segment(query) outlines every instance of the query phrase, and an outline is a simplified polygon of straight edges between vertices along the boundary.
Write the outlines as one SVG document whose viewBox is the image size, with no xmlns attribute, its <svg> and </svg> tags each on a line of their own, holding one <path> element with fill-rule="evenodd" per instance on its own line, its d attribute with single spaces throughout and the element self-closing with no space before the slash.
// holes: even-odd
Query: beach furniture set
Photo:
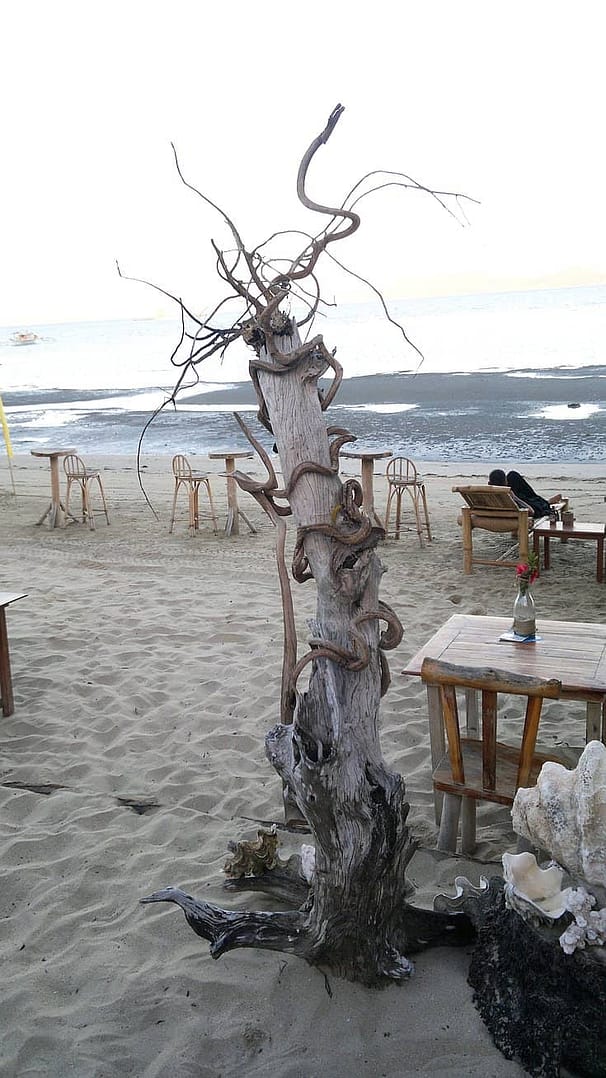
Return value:
<svg viewBox="0 0 606 1078">
<path fill-rule="evenodd" d="M 462 529 L 464 573 L 470 574 L 475 564 L 484 565 L 514 567 L 520 562 L 528 562 L 531 536 L 534 552 L 539 560 L 540 540 L 543 539 L 543 568 L 548 571 L 551 565 L 550 554 L 550 540 L 557 539 L 561 542 L 580 540 L 595 542 L 597 547 L 596 568 L 596 581 L 602 584 L 604 576 L 604 545 L 606 525 L 602 524 L 575 521 L 572 512 L 568 510 L 568 499 L 553 503 L 554 516 L 532 520 L 527 509 L 519 507 L 514 500 L 509 487 L 483 486 L 456 486 L 452 488 L 453 492 L 460 493 L 466 504 L 461 511 L 459 519 Z M 516 541 L 513 547 L 496 559 L 480 557 L 473 549 L 473 536 L 474 528 L 497 533 L 509 533 Z"/>
<path fill-rule="evenodd" d="M 199 493 L 200 487 L 204 488 L 208 497 L 214 533 L 217 534 L 218 528 L 212 494 L 211 481 L 207 472 L 194 472 L 187 457 L 179 453 L 173 458 L 172 467 L 175 480 L 175 484 L 169 533 L 173 532 L 179 491 L 184 488 L 188 498 L 189 532 L 192 537 L 199 529 Z M 239 535 L 239 520 L 243 519 L 252 534 L 256 534 L 256 530 L 239 506 L 237 493 L 238 489 L 234 476 L 236 459 L 253 458 L 253 451 L 231 450 L 209 453 L 209 459 L 222 459 L 225 464 L 225 475 L 227 486 L 227 514 L 224 532 L 226 536 Z"/>
<path fill-rule="evenodd" d="M 395 508 L 394 530 L 393 537 L 398 541 L 403 525 L 403 498 L 405 494 L 410 497 L 415 526 L 421 547 L 432 540 L 431 529 L 424 481 L 415 464 L 409 457 L 393 456 L 391 450 L 349 449 L 340 451 L 340 457 L 361 460 L 362 508 L 376 525 L 385 529 L 386 537 L 390 537 L 390 523 L 392 508 Z M 375 461 L 389 458 L 385 473 L 388 489 L 385 521 L 376 512 L 374 498 L 374 469 Z"/>
<path fill-rule="evenodd" d="M 82 522 L 87 523 L 90 529 L 94 530 L 95 526 L 91 492 L 91 488 L 94 484 L 99 491 L 107 524 L 110 523 L 101 477 L 99 470 L 88 469 L 74 448 L 58 449 L 31 449 L 32 456 L 49 459 L 50 468 L 51 488 L 51 501 L 41 518 L 36 522 L 39 526 L 48 518 L 50 528 L 65 526 L 68 520 L 78 522 L 68 508 L 73 485 L 77 485 L 81 495 L 82 505 Z M 65 503 L 61 500 L 59 462 L 62 458 L 67 485 Z"/>
<path fill-rule="evenodd" d="M 585 741 L 606 740 L 606 624 L 539 619 L 537 626 L 540 641 L 526 646 L 502 637 L 510 625 L 510 618 L 464 614 L 452 615 L 408 662 L 402 674 L 420 677 L 426 685 L 435 816 L 440 828 L 439 848 L 455 851 L 460 814 L 463 852 L 471 853 L 475 844 L 475 802 L 479 800 L 511 805 L 517 787 L 534 785 L 540 757 L 534 752 L 543 699 L 585 701 Z M 518 747 L 501 745 L 497 740 L 497 698 L 499 692 L 528 696 L 529 702 Z M 462 736 L 454 694 L 457 687 L 465 692 L 466 731 Z"/>
</svg>

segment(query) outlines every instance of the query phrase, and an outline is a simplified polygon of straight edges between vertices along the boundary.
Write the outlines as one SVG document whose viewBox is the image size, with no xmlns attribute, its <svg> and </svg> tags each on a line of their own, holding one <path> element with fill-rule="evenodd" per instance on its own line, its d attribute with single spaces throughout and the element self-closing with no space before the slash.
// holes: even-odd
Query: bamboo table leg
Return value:
<svg viewBox="0 0 606 1078">
<path fill-rule="evenodd" d="M 438 686 L 427 684 L 427 694 L 429 725 L 430 748 L 432 772 L 444 755 L 445 749 L 445 740 L 440 703 Z M 436 823 L 440 823 L 442 809 L 443 795 L 440 791 L 434 791 L 434 807 Z"/>
<path fill-rule="evenodd" d="M 9 653 L 8 634 L 6 615 L 6 607 L 11 603 L 26 597 L 26 593 L 0 592 L 0 699 L 4 716 L 10 716 L 14 710 L 14 703 Z"/>
<path fill-rule="evenodd" d="M 361 481 L 363 496 L 363 506 L 369 518 L 373 521 L 380 527 L 384 527 L 384 523 L 375 511 L 374 502 L 374 461 L 371 459 L 362 459 L 361 464 Z"/>
<path fill-rule="evenodd" d="M 237 486 L 236 482 L 233 478 L 233 473 L 235 470 L 235 458 L 227 457 L 225 462 L 226 466 L 227 484 L 227 518 L 225 530 L 225 535 L 239 535 L 239 517 L 237 497 Z"/>
<path fill-rule="evenodd" d="M 67 512 L 61 500 L 59 470 L 59 458 L 76 451 L 75 450 L 31 450 L 32 455 L 49 458 L 51 478 L 51 501 L 41 518 L 37 521 L 37 525 L 41 525 L 48 517 L 51 528 L 66 525 L 66 516 L 75 521 L 73 515 Z"/>
<path fill-rule="evenodd" d="M 604 703 L 599 701 L 588 701 L 586 707 L 586 743 L 592 740 L 600 740 L 603 732 L 602 727 Z"/>
<path fill-rule="evenodd" d="M 237 480 L 233 478 L 236 467 L 236 459 L 253 457 L 252 451 L 239 451 L 209 453 L 209 459 L 223 459 L 225 463 L 225 472 L 220 474 L 225 475 L 227 487 L 227 515 L 225 527 L 225 536 L 239 535 L 239 518 L 243 519 L 252 534 L 256 534 L 256 530 L 238 504 L 238 487 Z"/>
<path fill-rule="evenodd" d="M 0 606 L 0 693 L 2 704 L 2 708 L 4 716 L 10 716 L 14 710 L 14 705 L 10 664 L 8 642 L 8 635 L 5 608 Z"/>
</svg>

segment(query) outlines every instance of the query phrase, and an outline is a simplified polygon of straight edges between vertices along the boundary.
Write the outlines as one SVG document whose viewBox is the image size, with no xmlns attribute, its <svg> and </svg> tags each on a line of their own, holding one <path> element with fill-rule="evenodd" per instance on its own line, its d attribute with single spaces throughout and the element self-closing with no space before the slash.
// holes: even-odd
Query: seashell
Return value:
<svg viewBox="0 0 606 1078">
<path fill-rule="evenodd" d="M 238 842 L 229 842 L 228 847 L 234 856 L 224 864 L 224 873 L 231 879 L 236 879 L 248 876 L 260 876 L 277 865 L 277 856 L 278 838 L 274 824 L 269 830 L 263 829 L 257 830 L 257 839 Z"/>
<path fill-rule="evenodd" d="M 528 851 L 518 854 L 504 853 L 502 857 L 504 879 L 506 880 L 505 895 L 507 905 L 518 912 L 525 920 L 552 922 L 563 916 L 568 910 L 567 903 L 573 888 L 562 888 L 564 870 L 554 862 L 544 869 L 539 866 L 534 855 Z"/>
<path fill-rule="evenodd" d="M 440 893 L 435 896 L 433 902 L 433 908 L 435 912 L 450 913 L 464 912 L 466 900 L 473 899 L 479 899 L 489 891 L 489 880 L 481 874 L 478 886 L 473 885 L 465 876 L 456 876 L 454 882 L 455 892 L 453 896 Z"/>
<path fill-rule="evenodd" d="M 597 896 L 602 906 L 606 906 L 606 748 L 599 740 L 587 743 L 575 770 L 569 770 L 557 763 L 548 762 L 543 765 L 535 787 L 518 789 L 512 808 L 513 829 L 519 834 L 527 838 L 534 846 L 548 851 L 552 858 L 566 869 L 575 882 L 580 881 Z"/>
</svg>

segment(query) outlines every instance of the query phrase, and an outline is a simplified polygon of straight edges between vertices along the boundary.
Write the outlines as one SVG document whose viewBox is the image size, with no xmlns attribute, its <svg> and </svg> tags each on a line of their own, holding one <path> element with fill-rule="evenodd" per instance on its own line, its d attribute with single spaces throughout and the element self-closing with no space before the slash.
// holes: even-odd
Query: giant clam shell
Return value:
<svg viewBox="0 0 606 1078">
<path fill-rule="evenodd" d="M 564 871 L 559 865 L 552 863 L 544 869 L 539 866 L 534 855 L 528 851 L 518 854 L 503 853 L 502 860 L 504 878 L 506 882 L 505 891 L 506 903 L 525 919 L 550 922 L 557 920 L 567 912 L 567 900 L 572 890 L 570 887 L 562 889 Z"/>
<path fill-rule="evenodd" d="M 548 762 L 543 765 L 535 787 L 517 790 L 512 809 L 513 828 L 519 834 L 529 839 L 533 846 L 548 851 L 552 858 L 566 868 L 575 881 L 582 881 L 598 898 L 601 906 L 606 905 L 606 747 L 598 740 L 587 744 L 574 771 L 554 762 Z"/>
</svg>

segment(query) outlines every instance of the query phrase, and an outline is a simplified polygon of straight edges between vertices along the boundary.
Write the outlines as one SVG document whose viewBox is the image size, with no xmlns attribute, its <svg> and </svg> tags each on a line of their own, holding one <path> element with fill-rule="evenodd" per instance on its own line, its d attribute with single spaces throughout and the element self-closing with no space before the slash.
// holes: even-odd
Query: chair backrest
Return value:
<svg viewBox="0 0 606 1078">
<path fill-rule="evenodd" d="M 172 467 L 173 473 L 176 479 L 180 479 L 191 478 L 192 474 L 191 466 L 186 456 L 177 453 L 172 460 Z"/>
<path fill-rule="evenodd" d="M 524 725 L 519 748 L 511 750 L 510 754 L 517 767 L 515 774 L 515 789 L 529 785 L 542 706 L 544 699 L 558 699 L 561 693 L 561 682 L 555 679 L 543 679 L 496 669 L 465 667 L 426 657 L 421 668 L 421 677 L 426 684 L 438 686 L 442 714 L 448 745 L 448 753 L 454 793 L 458 785 L 474 791 L 478 797 L 509 804 L 513 801 L 511 785 L 506 791 L 498 786 L 496 733 L 498 694 L 503 693 L 527 697 Z M 474 772 L 466 774 L 456 695 L 456 688 L 480 690 L 482 699 L 481 763 Z"/>
<path fill-rule="evenodd" d="M 512 512 L 517 513 L 519 508 L 513 499 L 510 488 L 489 485 L 477 486 L 454 486 L 451 491 L 460 493 L 469 507 L 475 511 L 484 511 L 488 510 L 496 514 L 500 512 L 511 514 Z"/>
<path fill-rule="evenodd" d="M 65 473 L 68 478 L 77 478 L 86 475 L 86 467 L 81 457 L 75 454 L 69 454 L 63 458 L 63 465 Z"/>
<path fill-rule="evenodd" d="M 406 457 L 398 456 L 390 459 L 387 465 L 386 474 L 388 479 L 404 482 L 415 483 L 419 480 L 416 466 L 413 461 Z"/>
</svg>

